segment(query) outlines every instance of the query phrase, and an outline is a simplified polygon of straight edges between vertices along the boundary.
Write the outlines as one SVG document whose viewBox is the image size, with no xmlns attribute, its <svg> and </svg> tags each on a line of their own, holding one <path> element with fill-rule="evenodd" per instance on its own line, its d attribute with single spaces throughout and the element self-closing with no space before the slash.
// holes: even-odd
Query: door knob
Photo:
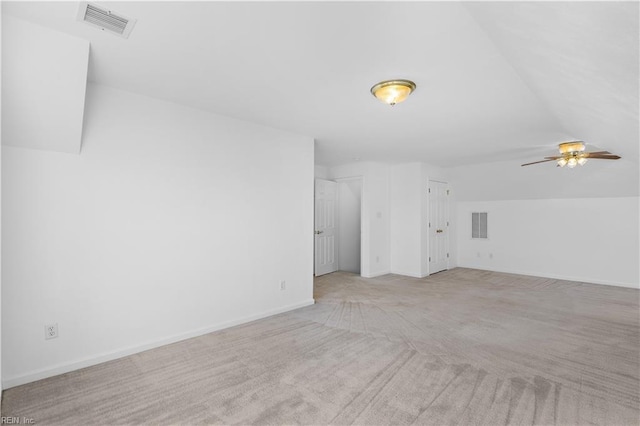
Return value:
<svg viewBox="0 0 640 426">
<path fill-rule="evenodd" d="M 315 231 L 315 234 L 321 234 L 324 232 L 322 231 Z"/>
<path fill-rule="evenodd" d="M 437 231 L 436 229 L 436 233 L 441 233 L 444 231 L 442 229 L 438 229 Z"/>
</svg>

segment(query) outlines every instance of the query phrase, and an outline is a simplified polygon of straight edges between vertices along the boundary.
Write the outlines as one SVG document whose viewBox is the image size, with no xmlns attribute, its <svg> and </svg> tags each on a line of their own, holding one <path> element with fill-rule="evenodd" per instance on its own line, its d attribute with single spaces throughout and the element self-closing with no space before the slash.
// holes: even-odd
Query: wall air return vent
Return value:
<svg viewBox="0 0 640 426">
<path fill-rule="evenodd" d="M 488 212 L 472 212 L 472 233 L 471 237 L 474 239 L 488 239 Z"/>
<path fill-rule="evenodd" d="M 84 22 L 100 29 L 120 36 L 124 38 L 128 38 L 137 20 L 128 18 L 120 14 L 103 7 L 93 4 L 85 2 L 81 2 L 78 11 L 77 20 Z"/>
</svg>

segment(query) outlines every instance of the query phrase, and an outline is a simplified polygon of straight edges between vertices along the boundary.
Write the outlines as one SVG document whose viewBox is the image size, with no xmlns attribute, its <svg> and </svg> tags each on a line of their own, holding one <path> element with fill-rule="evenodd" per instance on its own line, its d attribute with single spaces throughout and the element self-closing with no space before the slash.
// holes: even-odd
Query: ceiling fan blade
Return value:
<svg viewBox="0 0 640 426">
<path fill-rule="evenodd" d="M 597 152 L 587 152 L 583 153 L 586 154 L 587 156 L 605 154 L 611 154 L 610 152 L 606 151 L 601 151 Z"/>
<path fill-rule="evenodd" d="M 586 158 L 593 159 L 603 159 L 616 160 L 621 158 L 620 156 L 611 154 L 612 155 L 590 155 Z"/>
<path fill-rule="evenodd" d="M 520 166 L 526 166 L 540 163 L 552 161 L 555 161 L 555 159 L 545 159 L 547 160 L 543 160 L 529 163 L 523 164 Z"/>
<path fill-rule="evenodd" d="M 543 157 L 546 159 L 552 160 L 556 160 L 562 158 L 561 156 L 555 156 L 553 157 Z"/>
</svg>

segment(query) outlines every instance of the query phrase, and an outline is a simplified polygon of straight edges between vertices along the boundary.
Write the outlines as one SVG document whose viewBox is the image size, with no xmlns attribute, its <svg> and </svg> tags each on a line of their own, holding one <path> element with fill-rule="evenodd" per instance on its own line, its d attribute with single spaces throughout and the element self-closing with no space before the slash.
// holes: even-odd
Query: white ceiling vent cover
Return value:
<svg viewBox="0 0 640 426">
<path fill-rule="evenodd" d="M 77 20 L 81 21 L 101 29 L 118 35 L 124 38 L 128 38 L 137 20 L 128 18 L 120 14 L 94 4 L 85 2 L 81 2 L 78 11 Z"/>
</svg>

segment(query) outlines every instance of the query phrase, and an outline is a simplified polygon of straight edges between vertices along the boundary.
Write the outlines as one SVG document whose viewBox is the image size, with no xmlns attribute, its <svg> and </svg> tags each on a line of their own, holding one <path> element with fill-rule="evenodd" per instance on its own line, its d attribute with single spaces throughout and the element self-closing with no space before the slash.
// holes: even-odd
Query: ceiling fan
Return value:
<svg viewBox="0 0 640 426">
<path fill-rule="evenodd" d="M 557 167 L 564 167 L 573 168 L 577 165 L 584 165 L 588 159 L 601 159 L 616 160 L 621 158 L 620 156 L 612 154 L 608 151 L 590 152 L 584 152 L 585 148 L 585 143 L 581 141 L 572 141 L 561 143 L 558 146 L 560 154 L 559 156 L 547 157 L 543 160 L 524 164 L 521 166 L 525 166 L 552 161 L 557 161 Z"/>
</svg>

